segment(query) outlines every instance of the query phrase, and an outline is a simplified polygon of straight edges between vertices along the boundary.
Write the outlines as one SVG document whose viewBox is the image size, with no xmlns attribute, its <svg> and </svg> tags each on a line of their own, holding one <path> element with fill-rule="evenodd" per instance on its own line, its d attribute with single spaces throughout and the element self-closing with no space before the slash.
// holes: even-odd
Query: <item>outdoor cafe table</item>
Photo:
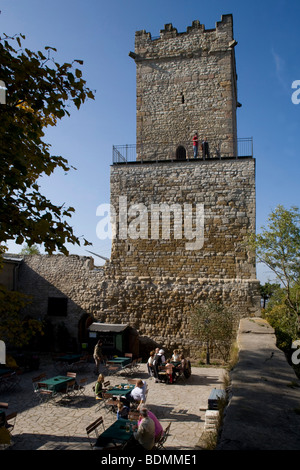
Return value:
<svg viewBox="0 0 300 470">
<path fill-rule="evenodd" d="M 174 365 L 175 368 L 179 366 L 181 363 L 181 361 L 170 361 L 171 364 Z M 164 366 L 168 363 L 165 362 L 160 365 Z"/>
<path fill-rule="evenodd" d="M 98 437 L 95 445 L 95 449 L 99 448 L 100 449 L 112 443 L 115 444 L 124 444 L 129 441 L 133 434 L 133 428 L 132 430 L 133 425 L 136 425 L 136 421 L 132 421 L 128 419 L 121 419 L 123 418 L 117 420 L 110 426 Z"/>
<path fill-rule="evenodd" d="M 14 372 L 14 370 L 6 367 L 0 367 L 0 376 L 5 375 L 10 373 L 10 374 Z"/>
<path fill-rule="evenodd" d="M 171 365 L 172 364 L 176 367 L 178 367 L 181 363 L 181 361 L 171 361 Z"/>
<path fill-rule="evenodd" d="M 125 357 L 115 357 L 115 358 L 107 360 L 108 365 L 109 364 L 113 364 L 120 365 L 122 367 L 123 367 L 131 362 L 131 358 Z"/>
<path fill-rule="evenodd" d="M 48 390 L 52 390 L 57 392 L 66 387 L 67 382 L 74 380 L 74 378 L 73 377 L 63 376 L 56 376 L 49 379 L 43 380 L 42 379 L 42 383 L 46 385 Z"/>
<path fill-rule="evenodd" d="M 105 393 L 112 394 L 110 395 L 117 396 L 122 396 L 130 392 L 135 386 L 134 384 L 118 384 L 120 385 L 116 385 L 111 388 L 108 388 Z"/>
<path fill-rule="evenodd" d="M 67 355 L 57 357 L 55 360 L 58 361 L 65 362 L 69 364 L 71 364 L 80 360 L 81 356 L 80 354 L 65 354 Z"/>
</svg>

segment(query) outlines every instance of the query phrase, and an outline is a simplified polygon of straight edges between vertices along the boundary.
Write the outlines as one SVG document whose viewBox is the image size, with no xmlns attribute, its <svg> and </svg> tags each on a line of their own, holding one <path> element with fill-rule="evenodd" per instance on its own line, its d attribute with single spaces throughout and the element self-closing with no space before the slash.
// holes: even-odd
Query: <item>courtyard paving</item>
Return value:
<svg viewBox="0 0 300 470">
<path fill-rule="evenodd" d="M 13 444 L 8 450 L 91 450 L 86 433 L 86 427 L 99 416 L 103 416 L 105 427 L 108 427 L 117 417 L 103 409 L 98 410 L 98 403 L 95 399 L 92 387 L 95 383 L 96 377 L 93 364 L 89 363 L 84 370 L 77 373 L 78 379 L 87 377 L 88 381 L 85 391 L 85 396 L 76 398 L 69 405 L 55 404 L 40 404 L 33 391 L 32 378 L 42 372 L 46 372 L 47 377 L 59 375 L 52 360 L 42 357 L 39 370 L 23 373 L 19 384 L 13 391 L 0 393 L 0 401 L 9 403 L 8 414 L 15 411 L 18 413 L 14 431 Z M 221 388 L 225 371 L 221 368 L 193 367 L 191 377 L 170 385 L 162 383 L 156 383 L 148 376 L 146 364 L 141 364 L 139 372 L 132 377 L 147 380 L 148 390 L 147 405 L 161 422 L 164 428 L 171 422 L 170 435 L 165 446 L 167 450 L 182 450 L 186 451 L 199 450 L 197 445 L 204 430 L 205 420 L 205 412 L 208 402 L 208 398 L 213 388 Z M 105 379 L 110 379 L 111 385 L 127 381 L 125 376 L 110 376 Z"/>
</svg>

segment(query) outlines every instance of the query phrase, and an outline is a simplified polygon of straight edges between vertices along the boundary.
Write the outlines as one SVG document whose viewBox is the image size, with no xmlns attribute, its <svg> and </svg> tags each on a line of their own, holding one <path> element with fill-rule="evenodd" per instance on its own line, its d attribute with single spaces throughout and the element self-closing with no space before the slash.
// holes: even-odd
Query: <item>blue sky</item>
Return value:
<svg viewBox="0 0 300 470">
<path fill-rule="evenodd" d="M 99 219 L 96 215 L 96 209 L 100 204 L 109 203 L 110 191 L 109 179 L 113 145 L 135 143 L 136 122 L 135 63 L 127 54 L 134 49 L 135 31 L 144 29 L 156 37 L 165 24 L 170 23 L 181 33 L 197 19 L 207 28 L 213 28 L 223 14 L 233 13 L 234 36 L 239 44 L 235 47 L 238 79 L 238 100 L 243 106 L 237 110 L 238 137 L 253 137 L 256 162 L 257 220 L 257 231 L 266 224 L 268 215 L 279 203 L 288 208 L 294 205 L 299 206 L 299 178 L 300 158 L 299 151 L 300 105 L 292 103 L 292 83 L 300 78 L 299 56 L 300 22 L 300 3 L 296 0 L 253 0 L 249 2 L 218 0 L 203 1 L 187 0 L 150 0 L 112 0 L 108 2 L 97 0 L 0 0 L 0 33 L 10 35 L 21 33 L 26 36 L 25 46 L 32 50 L 42 50 L 44 46 L 53 46 L 58 51 L 55 57 L 58 62 L 69 62 L 73 59 L 81 59 L 85 62 L 82 67 L 83 75 L 91 89 L 96 90 L 96 100 L 85 103 L 80 110 L 72 109 L 70 118 L 65 118 L 47 132 L 45 140 L 51 144 L 53 154 L 62 155 L 78 169 L 66 175 L 59 171 L 49 178 L 41 178 L 41 189 L 54 203 L 72 205 L 77 210 L 71 221 L 77 236 L 82 235 L 94 244 L 89 249 L 106 257 L 110 256 L 110 240 L 97 239 L 96 228 Z M 264 266 L 257 266 L 257 277 L 263 282 L 272 278 Z M 84 247 L 67 246 L 71 254 L 89 255 Z M 8 251 L 17 253 L 23 248 L 10 242 Z M 101 260 L 95 258 L 96 264 L 102 264 Z"/>
</svg>

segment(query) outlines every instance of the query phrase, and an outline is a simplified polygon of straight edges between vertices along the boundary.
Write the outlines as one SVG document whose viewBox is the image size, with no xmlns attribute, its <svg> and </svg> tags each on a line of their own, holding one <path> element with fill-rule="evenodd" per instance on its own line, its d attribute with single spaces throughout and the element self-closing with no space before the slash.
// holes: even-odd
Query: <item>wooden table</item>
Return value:
<svg viewBox="0 0 300 470">
<path fill-rule="evenodd" d="M 133 431 L 132 427 L 137 424 L 136 421 L 132 421 L 128 419 L 118 419 L 101 434 L 97 439 L 95 446 L 95 448 L 101 448 L 106 447 L 110 444 L 125 444 L 131 439 L 133 435 Z"/>
</svg>

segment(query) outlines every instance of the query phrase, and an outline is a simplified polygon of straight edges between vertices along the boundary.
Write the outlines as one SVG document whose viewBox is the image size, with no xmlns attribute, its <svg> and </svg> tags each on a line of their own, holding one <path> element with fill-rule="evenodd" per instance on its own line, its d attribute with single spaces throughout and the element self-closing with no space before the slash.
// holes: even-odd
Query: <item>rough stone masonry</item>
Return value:
<svg viewBox="0 0 300 470">
<path fill-rule="evenodd" d="M 137 150 L 136 161 L 111 165 L 111 205 L 114 209 L 116 238 L 112 242 L 111 259 L 100 269 L 95 269 L 92 258 L 73 256 L 25 256 L 19 271 L 19 289 L 32 295 L 33 301 L 27 311 L 42 318 L 47 316 L 48 297 L 68 298 L 66 323 L 72 336 L 78 340 L 78 330 L 93 320 L 110 323 L 128 323 L 137 329 L 142 340 L 151 339 L 169 351 L 176 346 L 192 357 L 199 355 L 199 345 L 192 336 L 189 314 L 201 302 L 207 300 L 221 300 L 236 312 L 237 317 L 259 315 L 260 304 L 259 283 L 256 277 L 255 258 L 247 246 L 247 236 L 255 231 L 255 161 L 253 157 L 235 158 L 237 95 L 232 15 L 224 15 L 214 30 L 207 30 L 197 21 L 184 33 L 180 33 L 171 25 L 166 25 L 157 39 L 144 31 L 137 32 L 135 53 L 131 53 L 137 67 Z M 195 130 L 208 136 L 211 146 L 211 158 L 205 160 L 189 158 L 192 135 Z M 193 246 L 196 236 L 197 210 L 200 206 L 202 213 L 200 232 L 201 244 Z M 186 159 L 176 158 L 178 147 L 184 148 Z M 186 230 L 190 221 L 194 239 L 188 238 Z M 192 218 L 184 218 L 184 209 L 191 208 Z M 154 222 L 153 206 L 162 214 Z M 169 223 L 169 231 L 163 232 L 163 223 Z M 220 154 L 219 150 L 227 148 L 226 152 Z"/>
</svg>

